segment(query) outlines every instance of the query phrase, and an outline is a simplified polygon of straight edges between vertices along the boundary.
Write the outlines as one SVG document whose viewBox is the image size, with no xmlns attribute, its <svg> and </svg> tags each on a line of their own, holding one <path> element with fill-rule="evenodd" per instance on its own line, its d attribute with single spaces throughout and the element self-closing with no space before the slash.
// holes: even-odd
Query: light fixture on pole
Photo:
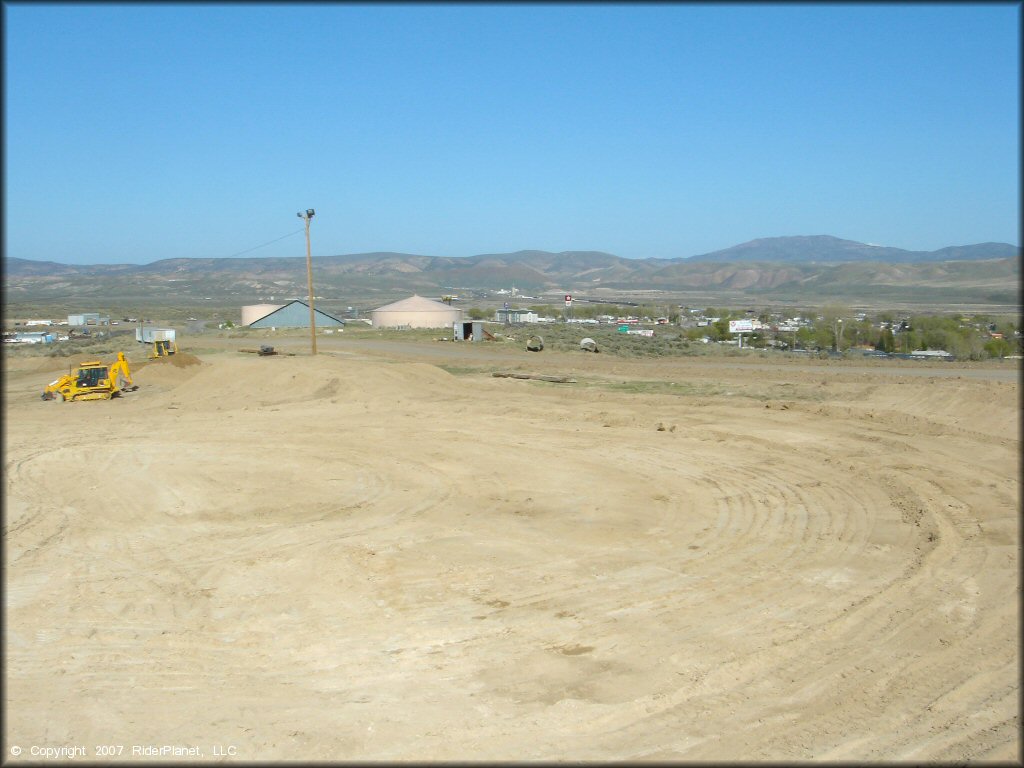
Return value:
<svg viewBox="0 0 1024 768">
<path fill-rule="evenodd" d="M 312 274 L 310 240 L 309 229 L 311 220 L 315 214 L 314 209 L 308 209 L 304 212 L 298 212 L 297 216 L 304 219 L 305 225 L 306 247 L 306 256 L 308 287 L 308 303 L 310 314 L 311 348 L 313 356 L 317 354 L 316 343 L 314 302 L 314 296 Z"/>
</svg>

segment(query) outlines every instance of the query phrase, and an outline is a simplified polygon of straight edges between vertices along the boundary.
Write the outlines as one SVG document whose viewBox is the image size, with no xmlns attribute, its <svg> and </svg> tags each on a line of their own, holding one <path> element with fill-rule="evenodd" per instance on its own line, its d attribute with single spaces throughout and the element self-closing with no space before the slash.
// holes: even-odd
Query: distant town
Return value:
<svg viewBox="0 0 1024 768">
<path fill-rule="evenodd" d="M 362 314 L 350 307 L 331 315 L 317 307 L 317 327 L 329 333 L 351 325 L 403 330 L 418 327 L 448 328 L 454 339 L 474 339 L 455 327 L 465 319 L 497 333 L 509 327 L 587 327 L 603 333 L 673 341 L 673 349 L 684 355 L 687 348 L 712 345 L 804 355 L 885 357 L 946 360 L 1016 359 L 1022 355 L 1022 335 L 1018 324 L 1003 317 L 951 313 L 927 314 L 887 311 L 854 311 L 844 305 L 826 305 L 815 311 L 789 312 L 773 309 L 710 307 L 626 302 L 612 303 L 582 300 L 567 294 L 563 305 L 535 302 L 535 297 L 521 294 L 513 288 L 494 291 L 492 296 L 502 304 L 494 310 L 476 303 L 466 308 L 455 308 L 466 301 L 451 293 L 434 299 L 415 297 Z M 63 317 L 10 319 L 2 333 L 4 345 L 54 345 L 71 348 L 60 353 L 71 354 L 76 346 L 111 337 L 133 336 L 136 342 L 146 345 L 159 341 L 175 342 L 181 332 L 204 333 L 207 325 L 220 329 L 308 327 L 309 308 L 302 299 L 283 304 L 262 304 L 239 308 L 242 322 L 226 319 L 200 320 L 190 315 L 184 323 L 160 322 L 128 315 L 115 319 L 99 312 L 74 312 Z M 451 316 L 431 315 L 432 307 L 452 307 Z M 422 303 L 414 308 L 404 304 L 415 299 Z M 412 311 L 427 312 L 422 322 Z"/>
</svg>

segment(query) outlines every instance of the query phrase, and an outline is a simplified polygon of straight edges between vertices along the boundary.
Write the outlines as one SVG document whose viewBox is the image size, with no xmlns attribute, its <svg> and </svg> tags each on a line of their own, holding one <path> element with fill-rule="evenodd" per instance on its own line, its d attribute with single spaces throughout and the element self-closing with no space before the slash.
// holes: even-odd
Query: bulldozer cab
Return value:
<svg viewBox="0 0 1024 768">
<path fill-rule="evenodd" d="M 95 388 L 100 386 L 101 381 L 105 383 L 108 378 L 108 370 L 107 366 L 97 366 L 91 367 L 79 368 L 76 386 L 81 389 Z"/>
</svg>

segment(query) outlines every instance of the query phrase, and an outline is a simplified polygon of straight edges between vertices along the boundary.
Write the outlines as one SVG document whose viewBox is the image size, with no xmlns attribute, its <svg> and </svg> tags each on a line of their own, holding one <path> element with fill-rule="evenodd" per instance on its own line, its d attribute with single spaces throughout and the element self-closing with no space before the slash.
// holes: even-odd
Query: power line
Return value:
<svg viewBox="0 0 1024 768">
<path fill-rule="evenodd" d="M 295 235 L 302 233 L 305 230 L 300 229 L 257 246 L 232 254 L 228 258 L 232 258 L 258 249 Z"/>
</svg>

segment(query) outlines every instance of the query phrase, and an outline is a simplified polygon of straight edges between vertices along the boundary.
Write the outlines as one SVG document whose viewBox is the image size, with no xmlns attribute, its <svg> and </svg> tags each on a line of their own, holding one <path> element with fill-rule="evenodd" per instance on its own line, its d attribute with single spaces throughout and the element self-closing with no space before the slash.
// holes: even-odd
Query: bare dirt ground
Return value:
<svg viewBox="0 0 1024 768">
<path fill-rule="evenodd" d="M 240 343 L 135 367 L 138 391 L 109 402 L 43 403 L 38 394 L 67 361 L 10 358 L 5 361 L 6 744 L 28 750 L 32 747 L 123 745 L 128 760 L 133 746 L 194 746 L 208 760 L 1016 761 L 1020 759 L 1019 544 L 1019 371 L 1002 366 L 774 364 L 706 358 L 636 360 L 470 344 L 389 344 L 335 338 L 314 359 L 297 338 L 294 356 L 258 357 L 237 352 Z M 502 370 L 574 376 L 575 385 L 491 377 Z"/>
</svg>

